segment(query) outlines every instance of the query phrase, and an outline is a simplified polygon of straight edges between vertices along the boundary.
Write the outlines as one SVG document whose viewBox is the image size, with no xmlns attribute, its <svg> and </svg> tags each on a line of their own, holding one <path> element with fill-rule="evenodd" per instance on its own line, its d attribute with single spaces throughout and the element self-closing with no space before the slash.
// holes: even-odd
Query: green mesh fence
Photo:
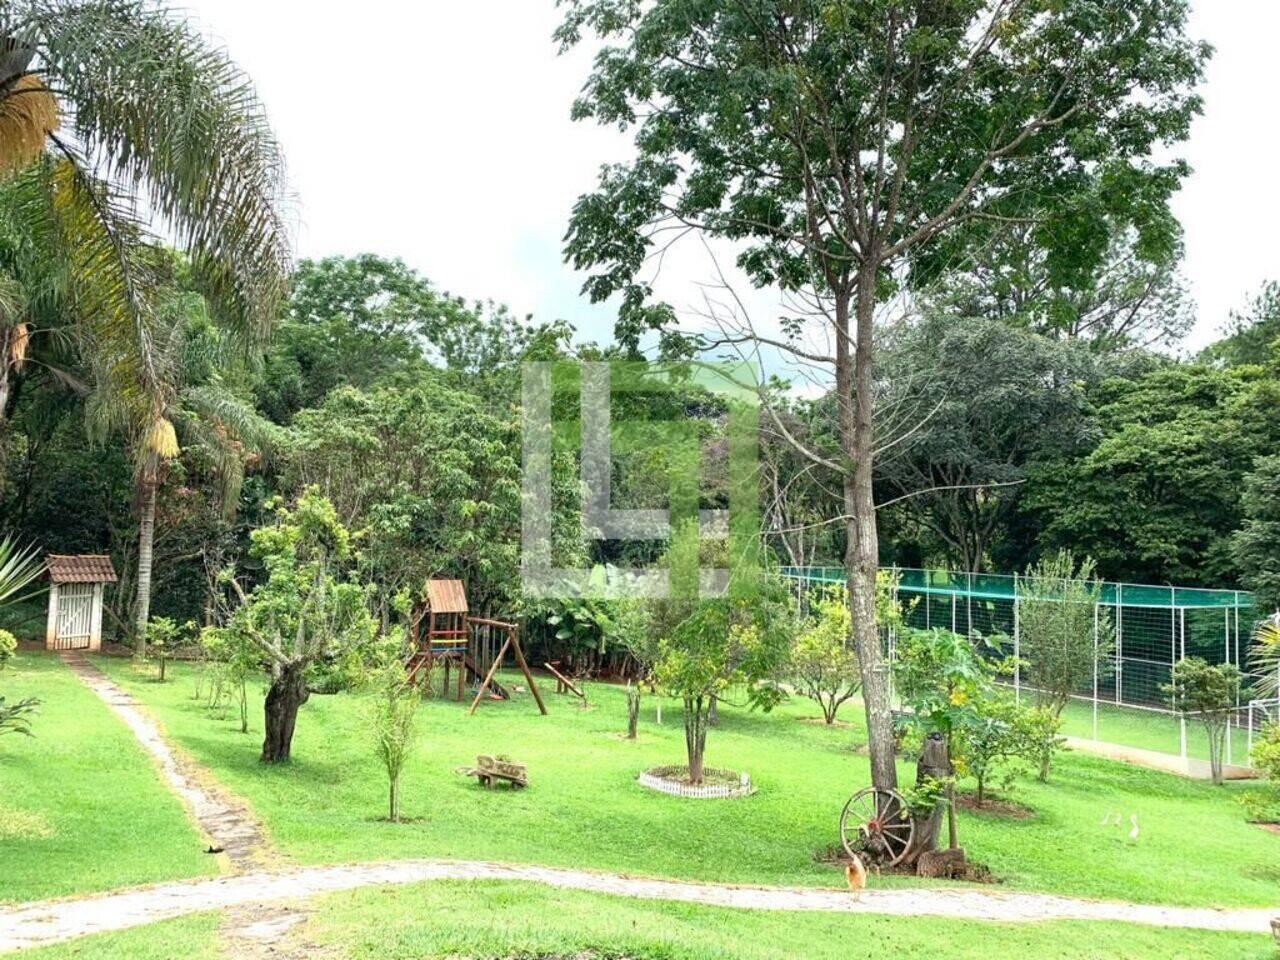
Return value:
<svg viewBox="0 0 1280 960">
<path fill-rule="evenodd" d="M 1182 657 L 1199 656 L 1211 663 L 1232 662 L 1248 673 L 1249 636 L 1258 617 L 1251 594 L 1241 591 L 1104 582 L 1098 605 L 1114 626 L 1114 651 L 1098 661 L 1093 677 L 1076 692 L 1078 700 L 1066 713 L 1064 731 L 1069 735 L 1102 740 L 1143 749 L 1207 759 L 1207 747 L 1194 724 L 1188 726 L 1170 712 L 1161 686 L 1169 683 L 1173 665 Z M 1015 576 L 900 568 L 896 571 L 898 596 L 906 612 L 906 624 L 915 629 L 944 628 L 964 635 L 985 638 L 1001 653 L 1018 654 L 1018 618 L 1019 584 Z M 803 605 L 813 588 L 845 584 L 845 570 L 835 567 L 784 567 L 782 573 L 794 581 Z M 1232 761 L 1244 762 L 1248 704 L 1242 701 Z M 1021 675 L 1014 675 L 1014 686 L 1022 694 Z"/>
</svg>

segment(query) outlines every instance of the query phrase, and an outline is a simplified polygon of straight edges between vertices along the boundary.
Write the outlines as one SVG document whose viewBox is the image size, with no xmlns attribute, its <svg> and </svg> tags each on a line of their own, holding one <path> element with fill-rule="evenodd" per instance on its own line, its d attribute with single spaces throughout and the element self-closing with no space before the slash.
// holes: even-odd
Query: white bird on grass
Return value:
<svg viewBox="0 0 1280 960">
<path fill-rule="evenodd" d="M 1131 842 L 1135 842 L 1138 840 L 1140 831 L 1139 830 L 1138 813 L 1133 813 L 1130 818 L 1131 828 L 1128 837 Z"/>
</svg>

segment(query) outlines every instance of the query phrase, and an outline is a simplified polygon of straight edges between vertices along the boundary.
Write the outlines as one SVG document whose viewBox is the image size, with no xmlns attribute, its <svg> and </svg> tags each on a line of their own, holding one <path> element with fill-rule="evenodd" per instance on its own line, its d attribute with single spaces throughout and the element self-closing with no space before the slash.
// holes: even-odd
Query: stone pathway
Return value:
<svg viewBox="0 0 1280 960">
<path fill-rule="evenodd" d="M 77 651 L 62 651 L 61 658 L 75 675 L 101 698 L 114 713 L 126 724 L 140 744 L 157 762 L 166 785 L 181 799 L 215 851 L 224 854 L 231 872 L 245 872 L 271 865 L 274 861 L 263 830 L 242 802 L 238 802 L 216 783 L 208 772 L 177 754 L 165 740 L 157 724 L 129 693 L 113 682 L 97 667 Z"/>
<path fill-rule="evenodd" d="M 961 889 L 920 888 L 864 891 L 858 898 L 840 890 L 719 885 L 660 880 L 580 870 L 471 861 L 416 860 L 395 862 L 297 868 L 159 885 L 75 900 L 36 903 L 0 910 L 0 953 L 63 941 L 88 934 L 124 929 L 202 911 L 274 904 L 369 886 L 441 880 L 507 880 L 635 898 L 703 904 L 725 908 L 904 916 L 928 916 L 1011 923 L 1058 920 L 1113 921 L 1154 926 L 1255 933 L 1268 933 L 1273 910 L 1172 907 L 1074 899 L 1060 896 Z M 278 919 L 286 928 L 266 926 L 266 932 L 286 933 L 290 919 Z M 241 937 L 263 927 L 252 924 L 239 928 Z"/>
<path fill-rule="evenodd" d="M 156 723 L 134 698 L 77 651 L 65 651 L 60 655 L 71 671 L 107 704 L 132 732 L 142 747 L 156 760 L 166 785 L 180 798 L 208 841 L 210 852 L 219 854 L 227 873 L 242 874 L 279 863 L 280 858 L 273 854 L 263 830 L 244 805 L 218 784 L 207 770 L 172 750 Z M 226 910 L 222 919 L 221 930 L 224 956 L 240 960 L 271 957 L 288 960 L 286 941 L 291 930 L 305 919 L 305 914 L 292 907 L 278 906 L 265 911 L 252 902 Z M 308 952 L 298 952 L 299 957 L 309 956 Z"/>
</svg>

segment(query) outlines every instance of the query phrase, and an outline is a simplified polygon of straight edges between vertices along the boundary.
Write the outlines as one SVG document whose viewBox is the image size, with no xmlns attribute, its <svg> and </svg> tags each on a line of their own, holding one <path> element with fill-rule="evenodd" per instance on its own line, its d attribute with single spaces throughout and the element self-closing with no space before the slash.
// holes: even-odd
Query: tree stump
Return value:
<svg viewBox="0 0 1280 960">
<path fill-rule="evenodd" d="M 936 850 L 943 818 L 948 807 L 947 801 L 943 796 L 926 816 L 915 816 L 915 826 L 912 848 L 904 859 L 905 864 L 918 864 L 923 854 Z M 925 741 L 917 767 L 916 786 L 920 787 L 930 780 L 944 781 L 952 775 L 953 771 L 945 741 L 940 734 L 931 734 Z"/>
<path fill-rule="evenodd" d="M 940 879 L 953 879 L 962 878 L 966 871 L 966 855 L 963 848 L 941 850 L 927 850 L 920 853 L 916 863 L 917 875 L 923 878 Z"/>
</svg>

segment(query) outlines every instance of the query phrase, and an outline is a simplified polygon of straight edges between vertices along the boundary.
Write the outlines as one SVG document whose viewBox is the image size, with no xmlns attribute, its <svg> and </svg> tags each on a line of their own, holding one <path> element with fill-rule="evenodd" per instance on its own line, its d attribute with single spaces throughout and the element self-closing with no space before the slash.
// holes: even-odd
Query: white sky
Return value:
<svg viewBox="0 0 1280 960">
<path fill-rule="evenodd" d="M 467 0 L 461 3 L 363 0 L 353 18 L 351 5 L 295 0 L 186 0 L 201 27 L 222 41 L 256 82 L 284 146 L 298 203 L 298 254 L 303 257 L 370 252 L 402 258 L 442 288 L 469 298 L 491 298 L 543 319 L 566 318 L 588 339 L 607 339 L 613 312 L 589 305 L 578 293 L 582 278 L 561 262 L 561 242 L 573 200 L 592 186 L 600 164 L 627 156 L 627 142 L 615 132 L 568 120 L 569 107 L 589 67 L 583 55 L 558 57 L 549 36 L 558 20 L 553 0 Z M 1280 276 L 1274 225 L 1280 222 L 1280 192 L 1275 185 L 1280 136 L 1273 107 L 1280 75 L 1274 40 L 1280 35 L 1280 5 L 1272 0 L 1196 0 L 1192 33 L 1218 48 L 1202 90 L 1207 106 L 1183 152 L 1195 170 L 1174 205 L 1186 231 L 1185 271 L 1199 306 L 1199 321 L 1187 347 L 1201 347 L 1265 280 Z M 700 245 L 687 241 L 665 260 L 657 291 L 679 309 L 697 308 L 713 269 Z M 773 299 L 754 299 L 753 310 L 777 313 Z"/>
</svg>

